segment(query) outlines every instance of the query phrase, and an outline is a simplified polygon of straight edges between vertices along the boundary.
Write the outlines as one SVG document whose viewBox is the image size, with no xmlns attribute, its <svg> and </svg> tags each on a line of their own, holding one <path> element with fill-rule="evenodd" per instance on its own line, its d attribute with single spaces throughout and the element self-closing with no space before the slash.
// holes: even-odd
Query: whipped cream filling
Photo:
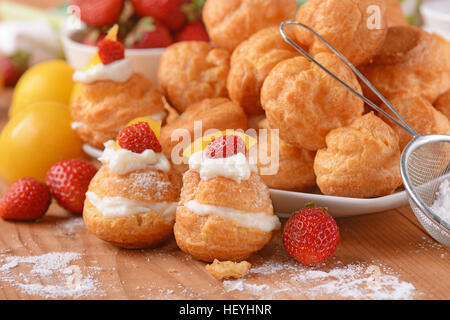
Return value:
<svg viewBox="0 0 450 320">
<path fill-rule="evenodd" d="M 151 202 L 131 200 L 123 197 L 107 197 L 101 198 L 93 192 L 87 191 L 86 196 L 92 205 L 106 217 L 111 218 L 119 218 L 141 213 L 145 213 L 152 210 L 163 216 L 165 221 L 169 222 L 174 221 L 178 202 Z"/>
<path fill-rule="evenodd" d="M 101 63 L 94 66 L 86 70 L 76 71 L 73 76 L 73 80 L 76 82 L 85 83 L 91 83 L 96 81 L 109 80 L 117 82 L 125 82 L 131 77 L 133 73 L 133 69 L 132 64 L 130 59 L 126 58 L 111 63 L 106 65 Z"/>
<path fill-rule="evenodd" d="M 261 230 L 265 232 L 269 232 L 280 228 L 281 224 L 277 216 L 269 216 L 262 212 L 260 213 L 252 213 L 236 210 L 231 208 L 202 204 L 194 200 L 192 200 L 184 204 L 184 208 L 185 207 L 196 214 L 201 216 L 210 215 L 214 215 L 230 219 L 236 222 L 240 227 L 256 228 Z"/>
<path fill-rule="evenodd" d="M 163 153 L 156 153 L 152 150 L 146 150 L 142 153 L 137 153 L 121 148 L 116 149 L 116 145 L 114 141 L 110 140 L 103 145 L 105 145 L 105 149 L 99 159 L 102 163 L 108 166 L 110 170 L 118 174 L 123 174 L 134 171 L 145 169 L 153 169 L 167 172 L 171 169 L 170 163 Z"/>
<path fill-rule="evenodd" d="M 227 158 L 213 159 L 208 158 L 204 152 L 196 152 L 189 159 L 189 169 L 199 172 L 201 179 L 206 180 L 218 177 L 225 177 L 234 180 L 239 183 L 243 180 L 248 180 L 250 177 L 252 172 L 257 172 L 257 166 L 251 165 L 244 154 L 240 153 Z"/>
</svg>

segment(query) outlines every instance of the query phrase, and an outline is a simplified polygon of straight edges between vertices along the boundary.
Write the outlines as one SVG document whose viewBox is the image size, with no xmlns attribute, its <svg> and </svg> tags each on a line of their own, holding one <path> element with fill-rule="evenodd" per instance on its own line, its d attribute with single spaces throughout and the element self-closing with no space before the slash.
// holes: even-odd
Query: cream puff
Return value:
<svg viewBox="0 0 450 320">
<path fill-rule="evenodd" d="M 294 57 L 298 55 L 294 49 L 283 40 L 279 31 L 279 27 L 274 26 L 262 30 L 254 34 L 247 40 L 241 43 L 234 51 L 231 58 L 231 67 L 227 82 L 227 88 L 231 99 L 241 105 L 248 115 L 256 115 L 264 112 L 261 107 L 260 98 L 260 93 L 263 82 L 275 65 L 284 60 Z"/>
<path fill-rule="evenodd" d="M 348 125 L 364 113 L 364 102 L 313 63 L 303 57 L 296 57 L 281 62 L 270 72 L 263 85 L 261 93 L 261 106 L 265 109 L 270 128 L 279 129 L 281 139 L 294 146 L 312 151 L 325 147 L 325 137 L 333 129 Z M 324 52 L 316 55 L 316 59 L 323 65 L 359 92 L 361 92 L 361 88 L 354 74 L 346 64 L 333 54 Z"/>
<path fill-rule="evenodd" d="M 269 128 L 267 118 L 259 122 L 260 129 L 258 143 L 258 167 L 260 175 L 265 184 L 270 188 L 301 192 L 310 191 L 316 184 L 316 178 L 313 167 L 315 155 L 315 152 L 298 148 L 288 143 L 281 139 Z M 278 153 L 278 157 L 273 157 L 274 153 Z M 278 162 L 277 166 L 271 162 Z M 265 144 L 264 148 L 261 144 Z"/>
<path fill-rule="evenodd" d="M 439 97 L 434 104 L 435 108 L 442 113 L 450 120 L 450 90 L 448 90 L 440 96 Z"/>
<path fill-rule="evenodd" d="M 242 261 L 263 248 L 271 239 L 274 233 L 280 226 L 280 222 L 273 212 L 273 208 L 268 188 L 257 173 L 257 169 L 250 164 L 245 154 L 246 150 L 245 143 L 231 135 L 215 138 L 205 150 L 194 153 L 189 160 L 190 170 L 184 174 L 180 202 L 177 209 L 174 231 L 176 241 L 181 250 L 200 260 L 211 262 L 216 259 L 222 261 Z"/>
<path fill-rule="evenodd" d="M 153 247 L 162 243 L 172 236 L 176 209 L 182 184 L 181 176 L 174 171 L 169 161 L 162 152 L 158 141 L 146 122 L 139 122 L 122 130 L 118 138 L 118 142 L 112 141 L 105 142 L 105 149 L 100 159 L 103 165 L 91 181 L 86 196 L 83 215 L 84 221 L 88 229 L 99 238 L 119 247 L 130 248 L 140 248 Z"/>
<path fill-rule="evenodd" d="M 401 96 L 391 98 L 391 104 L 410 125 L 414 128 L 416 132 L 423 135 L 430 134 L 450 134 L 450 121 L 445 115 L 436 109 L 425 99 L 419 96 Z M 399 137 L 400 150 L 403 150 L 412 138 L 410 134 L 385 117 L 382 117 L 393 129 Z M 381 108 L 396 118 L 391 111 L 384 104 Z"/>
<path fill-rule="evenodd" d="M 386 8 L 385 0 L 308 0 L 305 4 L 301 6 L 297 13 L 296 20 L 309 26 L 330 43 L 350 61 L 353 65 L 357 66 L 369 61 L 378 51 L 385 39 L 387 31 Z M 297 32 L 297 39 L 301 45 L 307 48 L 312 55 L 316 55 L 320 52 L 330 52 L 327 46 L 318 38 L 306 29 L 298 27 Z"/>
<path fill-rule="evenodd" d="M 229 0 L 225 1 L 221 0 L 207 0 L 203 10 L 203 19 L 209 35 L 214 44 L 231 52 L 241 43 L 258 31 L 267 27 L 274 26 L 279 26 L 281 22 L 291 19 L 294 17 L 297 4 L 295 0 Z"/>
<path fill-rule="evenodd" d="M 106 63 L 101 61 L 87 69 L 75 72 L 73 77 L 78 91 L 71 104 L 72 128 L 76 130 L 84 142 L 94 147 L 102 149 L 105 142 L 114 139 L 118 133 L 129 121 L 138 117 L 150 117 L 154 119 L 163 120 L 167 114 L 164 108 L 162 93 L 152 85 L 152 83 L 141 74 L 133 72 L 132 61 L 128 58 L 124 57 L 115 61 Z"/>
<path fill-rule="evenodd" d="M 428 33 L 419 28 L 411 26 L 395 26 L 389 28 L 386 39 L 379 51 L 377 55 L 373 58 L 372 62 L 359 68 L 369 81 L 388 99 L 395 96 L 408 95 L 415 94 L 420 95 L 429 101 L 434 102 L 442 92 L 447 90 L 450 63 L 449 46 L 447 42 L 438 36 L 433 34 Z M 379 98 L 369 89 L 363 86 L 364 95 L 376 103 L 380 102 Z"/>
<path fill-rule="evenodd" d="M 198 41 L 188 41 L 174 44 L 167 48 L 162 56 L 158 72 L 158 79 L 159 85 L 168 101 L 172 106 L 180 112 L 182 112 L 190 105 L 194 103 L 208 98 L 227 97 L 226 79 L 229 71 L 230 55 L 226 50 L 215 47 L 206 42 Z"/>
<path fill-rule="evenodd" d="M 242 108 L 237 103 L 233 102 L 226 98 L 216 98 L 214 99 L 206 99 L 188 107 L 185 112 L 162 128 L 160 139 L 165 155 L 178 165 L 176 167 L 180 172 L 184 172 L 188 169 L 187 164 L 183 165 L 178 163 L 175 158 L 181 159 L 183 149 L 191 143 L 196 133 L 202 136 L 206 131 L 210 130 L 220 131 L 228 129 L 238 129 L 247 130 L 247 118 Z M 189 139 L 187 145 L 180 145 L 185 137 L 185 133 Z M 181 147 L 174 149 L 177 145 Z M 196 130 L 196 122 L 198 126 Z"/>
<path fill-rule="evenodd" d="M 317 177 L 317 184 L 323 194 L 335 196 L 361 198 L 366 198 L 384 196 L 393 193 L 402 183 L 400 172 L 400 159 L 399 138 L 391 127 L 371 112 L 357 119 L 349 126 L 332 130 L 326 137 L 327 147 L 318 151 L 314 163 L 314 170 Z"/>
</svg>

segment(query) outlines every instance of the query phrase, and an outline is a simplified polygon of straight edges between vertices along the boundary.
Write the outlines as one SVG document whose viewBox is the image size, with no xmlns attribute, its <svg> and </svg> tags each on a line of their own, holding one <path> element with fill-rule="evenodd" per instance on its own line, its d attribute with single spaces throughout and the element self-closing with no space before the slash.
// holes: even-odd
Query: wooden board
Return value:
<svg viewBox="0 0 450 320">
<path fill-rule="evenodd" d="M 150 250 L 127 250 L 114 247 L 98 239 L 87 231 L 80 217 L 73 216 L 53 204 L 44 219 L 34 223 L 14 223 L 0 220 L 0 299 L 40 299 L 44 298 L 81 299 L 341 299 L 400 298 L 423 299 L 450 299 L 450 250 L 440 245 L 429 237 L 417 221 L 408 207 L 382 213 L 358 217 L 337 219 L 340 230 L 341 240 L 335 255 L 325 263 L 315 268 L 304 268 L 288 257 L 283 248 L 279 231 L 268 246 L 249 260 L 255 266 L 242 280 L 230 281 L 218 281 L 208 275 L 202 262 L 196 261 L 178 249 L 173 239 L 161 248 Z M 0 129 L 7 122 L 7 110 L 11 97 L 11 90 L 0 93 Z M 62 2 L 58 0 L 35 1 L 30 0 L 20 0 L 26 3 L 47 7 Z M 0 197 L 8 187 L 0 181 Z"/>
<path fill-rule="evenodd" d="M 335 255 L 321 266 L 313 268 L 303 267 L 288 257 L 283 248 L 279 231 L 269 245 L 249 260 L 255 267 L 242 281 L 217 281 L 207 274 L 204 263 L 195 260 L 180 251 L 173 240 L 160 248 L 152 250 L 127 250 L 114 247 L 96 238 L 84 226 L 81 218 L 71 215 L 53 203 L 45 218 L 35 223 L 0 221 L 0 299 L 78 298 L 83 299 L 314 299 L 387 298 L 450 299 L 449 256 L 450 250 L 438 244 L 428 236 L 417 221 L 408 207 L 382 213 L 358 217 L 337 219 L 341 235 L 341 240 Z M 7 90 L 0 95 L 0 127 L 6 123 L 11 92 Z M 43 265 L 37 257 L 49 260 L 43 263 L 44 268 L 50 268 L 52 260 L 58 267 L 47 273 L 37 269 Z M 0 181 L 0 196 L 8 188 Z M 59 263 L 51 257 L 71 260 L 66 263 Z"/>
</svg>

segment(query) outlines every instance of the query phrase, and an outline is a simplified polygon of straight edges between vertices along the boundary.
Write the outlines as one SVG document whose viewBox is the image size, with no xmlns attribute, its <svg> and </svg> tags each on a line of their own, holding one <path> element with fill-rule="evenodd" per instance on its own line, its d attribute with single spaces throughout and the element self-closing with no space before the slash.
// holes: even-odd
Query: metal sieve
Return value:
<svg viewBox="0 0 450 320">
<path fill-rule="evenodd" d="M 400 166 L 403 183 L 407 192 L 409 203 L 416 217 L 428 233 L 438 242 L 450 247 L 450 226 L 438 216 L 434 212 L 431 208 L 436 198 L 436 194 L 442 181 L 450 178 L 450 135 L 437 134 L 427 135 L 419 135 L 380 92 L 335 48 L 316 32 L 305 24 L 295 21 L 286 21 L 280 24 L 280 32 L 284 40 L 318 66 L 337 81 L 359 97 L 366 103 L 385 116 L 410 134 L 413 138 L 402 153 Z M 284 30 L 286 26 L 293 24 L 305 28 L 323 42 L 327 47 L 347 64 L 355 73 L 382 101 L 393 113 L 396 117 L 392 116 L 350 86 L 317 61 L 303 49 L 288 37 Z"/>
</svg>

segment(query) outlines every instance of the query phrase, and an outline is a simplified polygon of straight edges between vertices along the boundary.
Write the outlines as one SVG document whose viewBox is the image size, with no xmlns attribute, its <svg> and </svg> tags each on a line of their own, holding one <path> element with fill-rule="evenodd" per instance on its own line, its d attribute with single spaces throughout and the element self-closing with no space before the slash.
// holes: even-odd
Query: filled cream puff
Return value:
<svg viewBox="0 0 450 320">
<path fill-rule="evenodd" d="M 181 159 L 183 149 L 181 144 L 186 137 L 182 135 L 176 135 L 177 131 L 181 133 L 183 129 L 187 134 L 189 139 L 189 145 L 197 132 L 202 135 L 209 130 L 214 130 L 219 131 L 229 129 L 239 129 L 246 130 L 247 126 L 247 118 L 242 108 L 236 103 L 231 101 L 227 98 L 215 98 L 213 99 L 208 99 L 195 103 L 187 108 L 181 115 L 166 125 L 161 130 L 161 137 L 160 139 L 165 155 L 170 158 L 173 162 L 177 162 L 175 158 Z M 176 169 L 181 172 L 187 171 L 188 167 L 187 165 L 176 163 Z M 178 145 L 179 148 L 175 149 Z"/>
<path fill-rule="evenodd" d="M 120 42 L 114 40 L 118 28 L 113 28 L 108 37 L 99 45 L 99 49 L 86 69 L 75 72 L 73 78 L 76 83 L 76 90 L 71 103 L 72 128 L 77 131 L 83 141 L 92 146 L 102 149 L 105 142 L 114 139 L 120 130 L 131 120 L 138 117 L 148 117 L 162 121 L 166 116 L 163 101 L 163 95 L 150 81 L 141 74 L 134 72 L 131 60 L 124 56 L 113 61 L 108 60 L 106 51 L 111 50 L 107 47 L 116 46 L 120 49 L 124 50 Z"/>
<path fill-rule="evenodd" d="M 163 242 L 172 236 L 176 209 L 182 184 L 181 177 L 172 168 L 170 162 L 161 151 L 161 147 L 155 135 L 147 122 L 138 122 L 120 131 L 117 142 L 109 141 L 105 143 L 105 150 L 99 159 L 103 165 L 91 181 L 86 196 L 84 207 L 83 218 L 88 229 L 99 238 L 119 247 L 130 248 L 140 248 L 153 247 Z"/>
<path fill-rule="evenodd" d="M 442 113 L 450 120 L 450 90 L 447 91 L 441 95 L 439 97 L 435 102 L 434 105 L 436 109 Z"/>
<path fill-rule="evenodd" d="M 223 135 L 215 138 L 205 150 L 196 152 L 189 159 L 190 170 L 184 174 L 180 200 L 177 210 L 174 231 L 176 241 L 181 250 L 200 260 L 211 262 L 215 259 L 222 261 L 240 261 L 247 258 L 264 247 L 271 239 L 275 230 L 280 227 L 280 220 L 274 215 L 268 187 L 264 183 L 258 174 L 255 166 L 250 164 L 246 154 L 248 149 L 242 139 L 234 135 Z"/>
</svg>

